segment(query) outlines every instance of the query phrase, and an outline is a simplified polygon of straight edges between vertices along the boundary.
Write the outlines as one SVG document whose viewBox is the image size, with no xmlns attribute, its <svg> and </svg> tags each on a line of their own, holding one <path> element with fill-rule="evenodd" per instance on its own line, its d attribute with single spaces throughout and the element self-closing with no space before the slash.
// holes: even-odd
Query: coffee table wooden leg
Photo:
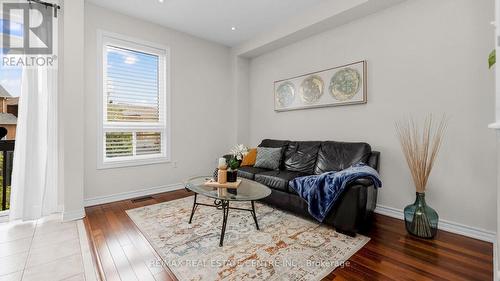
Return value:
<svg viewBox="0 0 500 281">
<path fill-rule="evenodd" d="M 192 210 L 189 221 L 189 224 L 191 224 L 193 216 L 195 212 L 197 205 L 197 195 L 195 192 L 194 197 L 194 201 Z"/>
</svg>

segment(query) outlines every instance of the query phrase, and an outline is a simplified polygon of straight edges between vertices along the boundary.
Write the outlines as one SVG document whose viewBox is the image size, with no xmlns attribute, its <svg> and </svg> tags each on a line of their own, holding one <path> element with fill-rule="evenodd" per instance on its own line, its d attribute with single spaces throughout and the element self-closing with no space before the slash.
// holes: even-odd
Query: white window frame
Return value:
<svg viewBox="0 0 500 281">
<path fill-rule="evenodd" d="M 99 30 L 98 33 L 97 63 L 98 67 L 98 109 L 99 109 L 97 151 L 98 156 L 97 169 L 104 169 L 167 163 L 171 161 L 170 144 L 171 146 L 170 121 L 170 49 L 165 46 L 122 35 Z M 107 99 L 105 82 L 106 80 L 107 63 L 106 48 L 108 45 L 159 56 L 159 64 L 158 77 L 160 93 L 159 94 L 159 123 L 154 122 L 150 123 L 140 122 L 111 122 L 107 121 Z M 138 155 L 126 157 L 112 158 L 106 158 L 106 132 L 110 131 L 115 132 L 161 132 L 161 154 L 149 155 Z M 135 134 L 133 134 L 133 140 L 135 143 Z"/>
</svg>

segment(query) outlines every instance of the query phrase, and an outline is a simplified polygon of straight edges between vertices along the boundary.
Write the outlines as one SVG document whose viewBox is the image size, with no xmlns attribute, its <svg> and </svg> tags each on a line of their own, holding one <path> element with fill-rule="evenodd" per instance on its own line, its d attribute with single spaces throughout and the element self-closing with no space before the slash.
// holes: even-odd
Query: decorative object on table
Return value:
<svg viewBox="0 0 500 281">
<path fill-rule="evenodd" d="M 239 166 L 239 162 L 233 158 L 232 158 L 229 163 L 229 168 L 227 172 L 227 178 L 228 182 L 235 182 L 237 179 L 237 175 Z"/>
<path fill-rule="evenodd" d="M 227 182 L 227 168 L 226 159 L 224 158 L 220 158 L 219 160 L 218 169 L 217 182 L 223 184 Z"/>
<path fill-rule="evenodd" d="M 217 182 L 221 184 L 227 183 L 227 175 L 228 173 L 226 169 L 218 169 L 218 175 Z"/>
<path fill-rule="evenodd" d="M 218 181 L 218 173 L 219 169 L 217 168 L 216 167 L 213 173 L 212 177 L 214 181 Z"/>
<path fill-rule="evenodd" d="M 278 170 L 281 162 L 282 152 L 282 148 L 261 147 L 257 147 L 257 151 L 256 160 L 254 167 L 258 168 L 262 168 L 274 170 Z"/>
<path fill-rule="evenodd" d="M 227 195 L 227 188 L 223 188 L 219 187 L 218 189 L 217 187 L 217 196 L 222 197 L 228 196 Z"/>
<path fill-rule="evenodd" d="M 227 167 L 227 162 L 226 158 L 222 157 L 218 159 L 218 168 L 222 169 L 226 169 Z"/>
<path fill-rule="evenodd" d="M 209 180 L 204 183 L 205 187 L 206 186 L 218 188 L 233 189 L 237 189 L 241 183 L 243 181 L 239 180 L 235 181 L 236 182 L 231 182 L 221 183 L 216 181 L 210 180 Z"/>
<path fill-rule="evenodd" d="M 275 111 L 284 111 L 311 108 L 357 104 L 367 103 L 366 71 L 366 61 L 359 61 L 353 63 L 290 78 L 274 82 L 274 107 Z M 329 94 L 324 94 L 325 90 Z"/>
<path fill-rule="evenodd" d="M 227 160 L 224 158 L 222 157 L 218 159 L 218 167 L 215 169 L 212 178 L 213 176 L 214 181 L 218 182 L 218 176 L 219 168 L 223 169 L 227 169 Z"/>
<path fill-rule="evenodd" d="M 446 118 L 443 116 L 442 120 L 437 124 L 435 124 L 433 116 L 429 115 L 425 120 L 422 133 L 419 133 L 420 129 L 413 119 L 402 122 L 397 122 L 396 127 L 400 142 L 414 182 L 416 190 L 416 199 L 414 203 L 405 207 L 404 212 L 405 224 L 407 231 L 411 234 L 421 238 L 433 238 L 437 232 L 439 218 L 437 212 L 426 204 L 425 197 L 425 192 L 429 176 L 433 167 L 440 148 L 441 147 L 447 124 Z"/>
<path fill-rule="evenodd" d="M 237 145 L 231 149 L 230 154 L 231 152 L 231 157 L 229 158 L 228 165 L 229 167 L 227 175 L 228 179 L 228 182 L 236 182 L 237 178 L 237 172 L 244 157 L 248 152 L 248 148 L 244 145 L 243 144 L 239 144 Z"/>
<path fill-rule="evenodd" d="M 186 227 L 193 205 L 193 197 L 189 197 L 125 211 L 157 252 L 163 263 L 179 265 L 168 267 L 178 280 L 197 280 L 201 281 L 212 280 L 248 280 L 252 278 L 262 280 L 320 280 L 325 277 L 338 266 L 345 265 L 347 260 L 365 245 L 371 239 L 361 234 L 351 237 L 337 232 L 332 228 L 258 202 L 255 203 L 258 221 L 263 230 L 256 230 L 252 215 L 239 211 L 229 210 L 226 236 L 223 247 L 219 247 L 218 241 L 223 220 L 222 211 L 216 208 L 201 206 L 197 208 L 190 227 Z M 231 207 L 248 208 L 249 202 L 231 202 Z M 199 203 L 213 204 L 213 199 L 198 195 Z M 213 263 L 220 260 L 228 262 Z M 196 262 L 186 262 L 195 259 Z"/>
<path fill-rule="evenodd" d="M 218 173 L 216 182 L 221 185 L 227 183 L 227 163 L 225 158 L 219 158 L 218 165 Z M 216 186 L 217 190 L 218 196 L 226 196 L 227 194 L 227 189 Z"/>
</svg>

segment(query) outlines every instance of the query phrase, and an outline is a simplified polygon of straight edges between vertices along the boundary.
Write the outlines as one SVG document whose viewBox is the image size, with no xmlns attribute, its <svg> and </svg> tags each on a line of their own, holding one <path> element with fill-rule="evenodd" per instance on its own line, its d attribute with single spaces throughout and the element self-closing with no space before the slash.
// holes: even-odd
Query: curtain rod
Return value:
<svg viewBox="0 0 500 281">
<path fill-rule="evenodd" d="M 46 7 L 50 7 L 54 9 L 54 17 L 58 18 L 57 17 L 57 12 L 61 7 L 59 5 L 43 1 L 39 0 L 29 0 L 27 1 L 31 4 L 33 2 L 43 5 Z"/>
</svg>

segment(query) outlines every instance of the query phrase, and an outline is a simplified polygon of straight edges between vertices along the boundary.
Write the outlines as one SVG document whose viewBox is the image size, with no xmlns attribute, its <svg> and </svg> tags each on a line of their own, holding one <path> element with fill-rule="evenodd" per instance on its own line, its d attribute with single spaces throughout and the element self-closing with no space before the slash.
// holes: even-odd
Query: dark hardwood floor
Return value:
<svg viewBox="0 0 500 281">
<path fill-rule="evenodd" d="M 353 256 L 345 267 L 336 269 L 324 280 L 493 280 L 493 255 L 492 244 L 446 232 L 440 230 L 435 240 L 423 240 L 410 237 L 406 232 L 402 221 L 376 214 L 373 229 L 367 234 L 372 240 Z M 126 214 L 125 210 L 190 196 L 185 190 L 154 195 L 152 199 L 135 202 L 128 200 L 85 208 L 87 215 L 85 222 L 94 249 L 95 259 L 99 265 L 100 272 L 103 280 L 176 280 L 173 274 L 161 264 L 157 254 Z"/>
</svg>

